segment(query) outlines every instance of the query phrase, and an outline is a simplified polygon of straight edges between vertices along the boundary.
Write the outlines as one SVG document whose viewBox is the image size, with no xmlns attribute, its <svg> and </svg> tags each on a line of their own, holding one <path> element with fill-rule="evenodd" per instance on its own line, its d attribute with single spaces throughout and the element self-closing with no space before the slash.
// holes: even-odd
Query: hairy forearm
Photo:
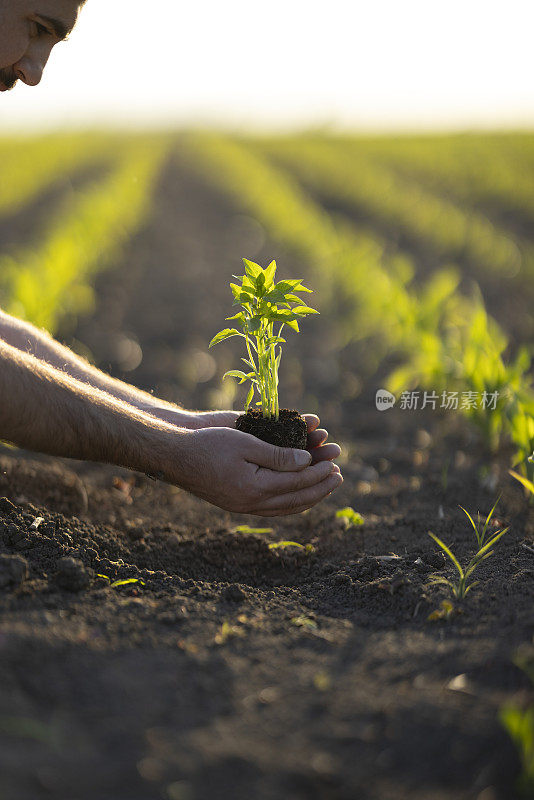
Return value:
<svg viewBox="0 0 534 800">
<path fill-rule="evenodd" d="M 183 412 L 183 425 L 187 426 L 189 416 L 195 414 L 176 405 L 155 398 L 150 394 L 119 380 L 115 379 L 92 366 L 86 361 L 58 342 L 45 332 L 26 322 L 0 312 L 0 340 L 22 352 L 27 353 L 68 375 L 78 381 L 105 392 L 115 398 L 121 400 L 138 409 L 150 413 L 152 409 L 167 408 L 175 412 Z"/>
<path fill-rule="evenodd" d="M 157 420 L 102 392 L 88 387 L 40 360 L 0 341 L 0 438 L 25 448 L 53 455 L 110 463 L 149 473 L 163 471 L 168 460 L 169 441 L 179 457 L 189 432 Z"/>
</svg>

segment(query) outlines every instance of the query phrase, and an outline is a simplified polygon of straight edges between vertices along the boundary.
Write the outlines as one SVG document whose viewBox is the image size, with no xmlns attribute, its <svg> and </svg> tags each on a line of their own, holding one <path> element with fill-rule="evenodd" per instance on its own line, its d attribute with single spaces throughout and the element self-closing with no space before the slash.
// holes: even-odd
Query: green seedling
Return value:
<svg viewBox="0 0 534 800">
<path fill-rule="evenodd" d="M 111 583 L 110 584 L 110 588 L 114 588 L 122 586 L 127 585 L 138 583 L 141 585 L 145 585 L 144 581 L 138 579 L 132 578 L 128 578 L 130 579 L 125 579 L 117 580 Z"/>
<path fill-rule="evenodd" d="M 360 526 L 364 524 L 363 517 L 351 507 L 345 507 L 345 508 L 337 510 L 335 516 L 344 520 L 346 530 L 349 530 L 350 528 Z"/>
<path fill-rule="evenodd" d="M 448 600 L 443 600 L 440 605 L 440 607 L 429 614 L 427 618 L 428 621 L 435 621 L 446 620 L 450 619 L 453 615 L 455 610 L 453 603 Z"/>
<path fill-rule="evenodd" d="M 276 549 L 284 549 L 290 547 L 295 547 L 303 550 L 308 553 L 314 552 L 315 548 L 310 544 L 303 545 L 299 543 L 292 541 L 280 541 L 280 542 L 269 543 L 269 549 L 273 550 Z"/>
<path fill-rule="evenodd" d="M 146 585 L 141 579 L 137 579 L 133 578 L 116 580 L 112 583 L 110 577 L 104 574 L 97 573 L 96 576 L 104 579 L 109 583 L 110 588 L 115 587 L 136 583 L 143 585 Z"/>
<path fill-rule="evenodd" d="M 530 494 L 531 500 L 534 499 L 534 483 L 524 476 L 518 473 L 513 470 L 509 470 L 509 474 L 522 484 L 529 494 Z M 528 459 L 531 461 L 532 457 Z"/>
<path fill-rule="evenodd" d="M 314 630 L 318 628 L 317 622 L 313 618 L 303 615 L 299 615 L 301 616 L 294 617 L 290 619 L 291 624 L 295 625 L 297 627 L 306 628 Z"/>
<path fill-rule="evenodd" d="M 494 551 L 491 549 L 496 543 L 510 528 L 506 528 L 498 532 L 484 545 L 475 554 L 464 569 L 454 554 L 436 535 L 429 531 L 428 533 L 452 562 L 458 572 L 459 577 L 456 583 L 451 580 L 439 575 L 430 575 L 430 582 L 433 584 L 440 584 L 448 586 L 451 590 L 454 597 L 459 600 L 464 599 L 467 594 L 479 581 L 468 583 L 469 579 L 479 565 L 483 561 L 492 555 Z"/>
<path fill-rule="evenodd" d="M 522 771 L 518 780 L 518 789 L 523 796 L 530 798 L 534 796 L 534 703 L 524 708 L 513 703 L 509 703 L 500 708 L 499 715 L 501 723 L 513 741 L 518 751 L 522 767 Z M 524 660 L 520 657 L 514 658 L 514 663 L 527 674 L 534 686 L 534 660 L 532 656 Z"/>
<path fill-rule="evenodd" d="M 477 512 L 477 525 L 474 521 L 468 511 L 461 506 L 459 507 L 467 516 L 474 530 L 479 549 L 484 545 L 487 530 L 496 507 L 502 495 L 499 495 L 487 517 L 484 523 L 482 530 L 480 528 L 481 521 L 479 512 Z"/>
<path fill-rule="evenodd" d="M 233 528 L 231 532 L 235 533 L 252 534 L 261 534 L 274 532 L 272 528 L 254 528 L 247 525 L 241 525 Z"/>
<path fill-rule="evenodd" d="M 222 624 L 220 629 L 215 636 L 214 640 L 216 644 L 220 645 L 225 644 L 230 638 L 242 637 L 247 634 L 243 628 L 236 626 L 225 620 Z"/>
<path fill-rule="evenodd" d="M 263 418 L 279 420 L 278 384 L 278 372 L 282 351 L 281 344 L 287 342 L 281 335 L 284 325 L 299 333 L 298 321 L 307 315 L 320 313 L 302 302 L 295 292 L 313 292 L 302 284 L 301 279 L 289 279 L 275 283 L 276 262 L 272 261 L 266 269 L 244 258 L 245 274 L 241 276 L 232 276 L 242 284 L 230 283 L 234 298 L 233 306 L 240 305 L 242 310 L 227 319 L 232 321 L 239 327 L 222 329 L 211 341 L 209 347 L 234 336 L 239 336 L 245 339 L 248 357 L 241 359 L 250 371 L 232 370 L 226 372 L 222 378 L 231 377 L 238 379 L 239 385 L 249 380 L 251 384 L 245 403 L 245 412 L 249 408 L 256 390 L 261 397 L 255 404 L 261 408 Z M 281 325 L 275 334 L 274 327 L 278 321 Z"/>
</svg>

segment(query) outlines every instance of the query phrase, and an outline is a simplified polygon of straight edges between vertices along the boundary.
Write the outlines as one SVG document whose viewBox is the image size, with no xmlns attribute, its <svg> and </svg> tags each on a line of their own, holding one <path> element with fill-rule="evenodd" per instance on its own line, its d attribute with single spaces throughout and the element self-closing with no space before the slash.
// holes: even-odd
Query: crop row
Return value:
<svg viewBox="0 0 534 800">
<path fill-rule="evenodd" d="M 441 137 L 386 137 L 370 139 L 345 137 L 331 141 L 344 143 L 405 177 L 415 178 L 436 192 L 473 208 L 484 209 L 493 221 L 507 223 L 511 211 L 520 220 L 534 221 L 534 137 L 530 134 L 502 135 L 472 135 Z"/>
<path fill-rule="evenodd" d="M 516 446 L 515 461 L 524 460 L 532 451 L 534 443 L 534 395 L 528 376 L 530 357 L 526 348 L 521 348 L 514 362 L 504 362 L 508 341 L 496 322 L 488 316 L 479 292 L 468 298 L 456 290 L 460 279 L 454 269 L 443 269 L 435 273 L 417 293 L 410 285 L 414 270 L 408 259 L 388 258 L 379 240 L 366 233 L 357 234 L 353 227 L 327 214 L 287 172 L 275 166 L 258 153 L 257 147 L 214 133 L 192 133 L 181 137 L 180 143 L 200 171 L 234 196 L 238 203 L 260 222 L 273 238 L 309 264 L 327 310 L 337 317 L 347 339 L 371 338 L 382 353 L 394 351 L 404 356 L 404 364 L 389 377 L 389 389 L 395 393 L 419 386 L 440 391 L 467 391 L 491 394 L 497 392 L 500 399 L 497 413 L 486 407 L 460 409 L 482 430 L 489 447 L 494 450 L 509 437 Z"/>
<path fill-rule="evenodd" d="M 335 143 L 322 138 L 302 136 L 298 138 L 275 138 L 261 142 L 261 151 L 295 173 L 314 194 L 342 203 L 346 211 L 362 212 L 380 225 L 401 232 L 429 249 L 442 260 L 467 260 L 479 275 L 485 275 L 488 271 L 502 277 L 513 276 L 521 269 L 529 275 L 534 275 L 534 248 L 529 242 L 522 242 L 520 248 L 509 233 L 491 222 L 486 215 L 460 202 L 454 202 L 366 156 L 354 143 L 341 141 Z"/>
<path fill-rule="evenodd" d="M 99 161 L 106 162 L 110 160 L 112 138 L 104 134 L 92 134 L 74 133 L 66 135 L 55 135 L 26 139 L 5 138 L 0 140 L 2 151 L 2 168 L 0 174 L 0 215 L 7 212 L 11 213 L 21 208 L 52 182 L 79 169 Z"/>
<path fill-rule="evenodd" d="M 116 259 L 122 246 L 143 222 L 149 205 L 153 183 L 168 147 L 165 138 L 134 139 L 123 141 L 120 151 L 116 153 L 115 166 L 109 175 L 91 184 L 60 207 L 48 225 L 35 249 L 24 249 L 12 256 L 0 256 L 0 305 L 8 312 L 24 318 L 53 332 L 62 316 L 90 309 L 93 299 L 91 280 L 94 274 Z"/>
</svg>

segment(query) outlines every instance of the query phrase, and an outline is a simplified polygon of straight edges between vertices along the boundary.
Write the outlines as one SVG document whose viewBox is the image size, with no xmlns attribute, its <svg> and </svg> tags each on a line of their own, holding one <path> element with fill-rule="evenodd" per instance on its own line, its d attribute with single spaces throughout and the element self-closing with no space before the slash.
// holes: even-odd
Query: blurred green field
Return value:
<svg viewBox="0 0 534 800">
<path fill-rule="evenodd" d="M 93 286 L 96 274 L 119 263 L 123 247 L 148 219 L 156 183 L 170 156 L 178 151 L 190 166 L 266 229 L 268 236 L 309 267 L 309 281 L 321 290 L 322 311 L 338 330 L 340 343 L 359 341 L 367 348 L 370 375 L 385 358 L 395 357 L 398 363 L 389 376 L 388 387 L 396 396 L 415 388 L 499 395 L 498 409 L 466 406 L 457 410 L 481 431 L 490 454 L 513 443 L 512 463 L 527 474 L 527 458 L 534 450 L 534 394 L 531 367 L 534 285 L 534 135 L 524 133 L 417 136 L 353 136 L 316 132 L 287 136 L 232 136 L 216 132 L 186 131 L 171 133 L 125 135 L 107 133 L 59 134 L 30 139 L 1 138 L 5 165 L 0 176 L 0 307 L 55 332 L 64 317 L 86 312 L 94 302 Z M 27 214 L 40 218 L 28 241 L 10 240 L 10 229 Z M 63 192 L 82 172 L 87 176 L 74 191 Z M 236 263 L 247 253 L 236 252 Z"/>
</svg>

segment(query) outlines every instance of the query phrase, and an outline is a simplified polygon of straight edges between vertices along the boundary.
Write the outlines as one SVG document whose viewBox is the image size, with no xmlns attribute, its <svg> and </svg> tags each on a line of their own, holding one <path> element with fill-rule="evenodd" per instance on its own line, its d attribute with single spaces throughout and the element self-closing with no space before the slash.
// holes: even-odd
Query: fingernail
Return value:
<svg viewBox="0 0 534 800">
<path fill-rule="evenodd" d="M 310 464 L 311 459 L 311 455 L 308 451 L 300 450 L 295 449 L 293 452 L 295 462 L 298 466 L 302 466 Z"/>
</svg>

